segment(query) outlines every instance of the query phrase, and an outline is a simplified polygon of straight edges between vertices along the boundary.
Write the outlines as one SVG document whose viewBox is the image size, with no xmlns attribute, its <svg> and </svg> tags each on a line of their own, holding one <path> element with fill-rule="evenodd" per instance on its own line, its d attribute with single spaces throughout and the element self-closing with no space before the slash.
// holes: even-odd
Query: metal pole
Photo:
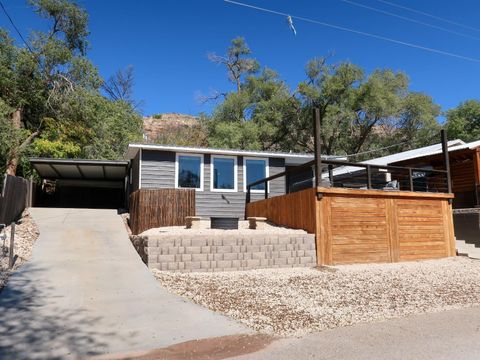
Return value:
<svg viewBox="0 0 480 360">
<path fill-rule="evenodd" d="M 367 183 L 367 189 L 371 189 L 372 188 L 371 175 L 371 170 L 370 165 L 367 165 L 366 167 Z"/>
<path fill-rule="evenodd" d="M 441 133 L 442 151 L 443 153 L 445 168 L 447 172 L 446 174 L 447 182 L 447 189 L 448 193 L 452 193 L 452 188 L 451 177 L 450 166 L 448 149 L 448 145 L 446 133 L 444 129 L 443 130 L 442 128 Z"/>
<path fill-rule="evenodd" d="M 15 224 L 13 221 L 11 224 L 11 235 L 10 239 L 9 258 L 9 268 L 13 268 L 14 262 L 14 244 L 15 228 Z"/>
<path fill-rule="evenodd" d="M 315 167 L 315 185 L 317 189 L 321 186 L 322 165 L 321 156 L 321 132 L 320 111 L 317 107 L 313 109 L 314 125 L 314 145 Z M 317 191 L 317 199 L 322 199 L 322 194 Z"/>
<path fill-rule="evenodd" d="M 334 187 L 334 182 L 333 169 L 333 165 L 328 165 L 328 170 L 330 186 L 333 187 Z"/>
<path fill-rule="evenodd" d="M 409 181 L 410 191 L 414 191 L 414 186 L 413 181 L 412 170 L 411 168 L 407 169 L 409 170 Z"/>
<path fill-rule="evenodd" d="M 265 190 L 264 188 L 265 199 L 268 199 L 268 181 L 265 181 L 264 184 Z"/>
</svg>

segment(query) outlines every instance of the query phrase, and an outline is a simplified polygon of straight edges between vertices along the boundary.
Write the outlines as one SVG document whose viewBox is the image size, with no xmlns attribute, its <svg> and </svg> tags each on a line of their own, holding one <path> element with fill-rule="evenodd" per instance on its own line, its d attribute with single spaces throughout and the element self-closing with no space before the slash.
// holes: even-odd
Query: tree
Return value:
<svg viewBox="0 0 480 360">
<path fill-rule="evenodd" d="M 29 48 L 16 46 L 5 30 L 0 29 L 0 116 L 1 126 L 9 131 L 9 138 L 0 137 L 0 147 L 5 150 L 4 164 L 7 173 L 14 175 L 21 161 L 21 157 L 29 155 L 65 157 L 90 156 L 86 147 L 101 143 L 113 134 L 123 136 L 118 139 L 118 143 L 125 143 L 123 139 L 140 136 L 140 116 L 134 112 L 130 105 L 121 100 L 110 101 L 103 97 L 99 91 L 103 82 L 96 69 L 86 57 L 88 45 L 88 16 L 84 10 L 67 0 L 29 0 L 35 12 L 49 22 L 49 29 L 44 32 L 31 32 Z M 124 153 L 110 143 L 110 149 L 103 148 L 104 153 L 99 157 L 119 157 Z M 121 114 L 125 116 L 115 121 L 107 116 L 106 112 Z M 117 125 L 135 133 L 129 134 L 115 132 Z M 104 128 L 109 128 L 109 131 L 99 131 L 100 125 Z"/>
<path fill-rule="evenodd" d="M 222 65 L 226 67 L 229 80 L 236 85 L 237 93 L 240 93 L 241 89 L 242 79 L 247 75 L 256 73 L 259 68 L 259 64 L 255 59 L 246 57 L 252 53 L 245 41 L 243 37 L 237 37 L 232 40 L 227 52 L 226 56 L 220 56 L 214 53 L 208 54 L 208 58 L 213 62 Z"/>
<path fill-rule="evenodd" d="M 467 100 L 454 109 L 451 109 L 446 112 L 446 122 L 445 127 L 449 138 L 454 139 L 460 139 L 468 142 L 478 140 L 480 139 L 480 101 L 476 100 Z"/>
<path fill-rule="evenodd" d="M 142 103 L 133 99 L 133 88 L 135 84 L 134 77 L 134 71 L 133 66 L 129 66 L 124 70 L 118 70 L 114 75 L 109 77 L 107 81 L 103 84 L 102 88 L 113 101 L 121 100 L 131 105 L 136 110 Z"/>
</svg>

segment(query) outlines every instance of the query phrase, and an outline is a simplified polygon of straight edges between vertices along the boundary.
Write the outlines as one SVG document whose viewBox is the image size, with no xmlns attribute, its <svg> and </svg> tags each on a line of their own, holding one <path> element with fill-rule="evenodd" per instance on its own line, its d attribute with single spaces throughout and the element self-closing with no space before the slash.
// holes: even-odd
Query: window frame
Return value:
<svg viewBox="0 0 480 360">
<path fill-rule="evenodd" d="M 265 178 L 269 178 L 269 158 L 257 157 L 244 157 L 243 160 L 243 184 L 244 192 L 247 192 L 247 160 L 261 160 L 265 161 Z M 262 190 L 256 189 L 250 189 L 251 193 L 264 193 L 265 191 L 263 188 Z M 270 185 L 268 181 L 267 186 L 267 192 L 270 193 Z"/>
<path fill-rule="evenodd" d="M 210 191 L 213 192 L 238 192 L 238 157 L 236 156 L 220 155 L 211 155 L 210 158 Z M 216 158 L 229 159 L 233 159 L 234 161 L 234 188 L 232 189 L 215 189 L 214 186 L 214 159 Z"/>
<path fill-rule="evenodd" d="M 204 154 L 188 153 L 178 153 L 177 151 L 175 159 L 175 188 L 178 189 L 195 189 L 195 191 L 204 191 Z M 179 179 L 179 157 L 182 156 L 195 157 L 200 158 L 200 187 L 198 188 L 180 187 L 178 183 Z"/>
</svg>

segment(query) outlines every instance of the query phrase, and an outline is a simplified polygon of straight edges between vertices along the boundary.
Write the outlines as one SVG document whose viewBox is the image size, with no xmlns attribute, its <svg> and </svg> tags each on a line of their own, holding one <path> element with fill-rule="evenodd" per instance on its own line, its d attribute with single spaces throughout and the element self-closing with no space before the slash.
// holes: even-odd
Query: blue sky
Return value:
<svg viewBox="0 0 480 360">
<path fill-rule="evenodd" d="M 388 68 L 405 71 L 411 79 L 411 89 L 429 94 L 445 110 L 456 106 L 465 99 L 477 98 L 480 81 L 480 31 L 469 30 L 396 8 L 376 0 L 353 0 L 360 3 L 462 33 L 473 38 L 467 38 L 363 9 L 338 0 L 309 1 L 305 0 L 238 0 L 243 2 L 291 14 L 347 27 L 478 59 L 478 63 L 414 49 L 293 19 L 298 33 L 295 37 L 289 30 L 284 17 L 227 4 L 222 0 L 174 1 L 80 0 L 79 4 L 88 10 L 91 48 L 88 56 L 106 78 L 118 69 L 133 65 L 136 77 L 135 97 L 144 101 L 143 112 L 147 114 L 170 112 L 197 114 L 202 111 L 209 112 L 214 104 L 199 104 L 198 96 L 215 90 L 226 91 L 234 88 L 226 79 L 225 70 L 207 60 L 207 52 L 224 53 L 232 37 L 243 36 L 262 65 L 275 69 L 292 88 L 305 78 L 304 67 L 309 59 L 333 53 L 332 62 L 349 61 L 359 65 L 369 72 L 376 68 Z M 480 2 L 472 0 L 438 1 L 391 0 L 391 1 L 480 29 Z M 43 29 L 47 25 L 35 15 L 23 0 L 2 0 L 5 6 L 24 35 L 32 29 Z M 0 26 L 14 32 L 4 15 L 0 12 Z"/>
</svg>

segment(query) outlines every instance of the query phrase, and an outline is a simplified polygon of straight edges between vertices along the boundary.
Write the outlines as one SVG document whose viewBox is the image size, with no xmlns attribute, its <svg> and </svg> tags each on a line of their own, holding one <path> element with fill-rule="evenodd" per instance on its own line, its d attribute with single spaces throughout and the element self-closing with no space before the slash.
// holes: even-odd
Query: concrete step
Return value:
<svg viewBox="0 0 480 360">
<path fill-rule="evenodd" d="M 474 259 L 480 259 L 480 248 L 479 248 L 472 244 L 466 242 L 462 240 L 456 240 L 456 247 L 458 255 L 463 256 L 467 256 Z"/>
</svg>

